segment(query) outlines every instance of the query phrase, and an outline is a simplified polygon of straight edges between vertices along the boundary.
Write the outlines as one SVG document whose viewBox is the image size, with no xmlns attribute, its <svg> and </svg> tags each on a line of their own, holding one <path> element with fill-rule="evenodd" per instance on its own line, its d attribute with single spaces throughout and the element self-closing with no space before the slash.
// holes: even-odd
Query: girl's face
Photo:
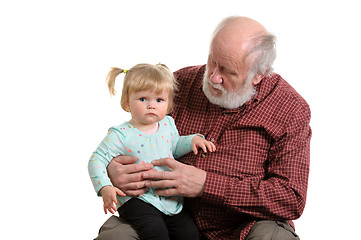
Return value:
<svg viewBox="0 0 361 240">
<path fill-rule="evenodd" d="M 130 111 L 132 117 L 131 122 L 133 126 L 139 129 L 146 130 L 152 128 L 158 122 L 164 118 L 167 113 L 168 108 L 169 104 L 169 96 L 168 91 L 164 91 L 159 94 L 152 90 L 142 91 L 135 93 L 130 94 L 128 103 Z"/>
</svg>

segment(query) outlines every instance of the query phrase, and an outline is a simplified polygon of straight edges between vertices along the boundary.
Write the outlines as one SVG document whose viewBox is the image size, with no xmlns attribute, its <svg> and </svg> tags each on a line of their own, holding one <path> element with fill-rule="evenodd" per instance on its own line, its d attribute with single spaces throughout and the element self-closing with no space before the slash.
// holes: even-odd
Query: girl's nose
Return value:
<svg viewBox="0 0 361 240">
<path fill-rule="evenodd" d="M 154 103 L 150 102 L 149 103 L 147 106 L 148 109 L 154 109 L 155 108 Z"/>
</svg>

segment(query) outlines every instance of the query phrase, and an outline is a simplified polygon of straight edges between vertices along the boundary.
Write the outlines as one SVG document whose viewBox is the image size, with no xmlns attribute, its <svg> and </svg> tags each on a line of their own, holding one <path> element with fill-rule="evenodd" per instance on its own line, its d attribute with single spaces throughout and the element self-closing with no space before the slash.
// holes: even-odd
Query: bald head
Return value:
<svg viewBox="0 0 361 240">
<path fill-rule="evenodd" d="M 232 16 L 234 17 L 229 17 L 223 20 L 217 27 L 214 32 L 214 38 L 221 30 L 224 34 L 230 31 L 238 35 L 246 37 L 250 37 L 255 36 L 259 34 L 265 34 L 269 33 L 267 31 L 261 24 L 254 20 L 250 18 L 244 17 L 238 17 Z"/>
<path fill-rule="evenodd" d="M 211 43 L 211 47 L 215 45 L 222 48 L 222 51 L 236 52 L 241 55 L 243 55 L 239 57 L 245 57 L 252 42 L 251 40 L 263 35 L 269 35 L 268 31 L 259 23 L 251 18 L 243 17 L 230 17 L 225 19 L 219 24 L 214 32 L 213 38 Z"/>
<path fill-rule="evenodd" d="M 214 32 L 210 48 L 210 55 L 221 54 L 226 58 L 227 58 L 235 64 L 249 65 L 249 70 L 262 75 L 267 74 L 272 71 L 272 65 L 276 55 L 275 48 L 275 37 L 267 31 L 265 27 L 258 22 L 250 18 L 235 16 L 233 17 L 229 17 L 223 20 L 217 27 Z"/>
</svg>

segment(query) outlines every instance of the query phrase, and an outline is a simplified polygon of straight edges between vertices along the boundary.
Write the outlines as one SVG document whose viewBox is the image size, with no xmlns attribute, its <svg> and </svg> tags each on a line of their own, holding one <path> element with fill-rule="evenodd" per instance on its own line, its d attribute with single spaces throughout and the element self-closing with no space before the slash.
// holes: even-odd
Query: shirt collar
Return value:
<svg viewBox="0 0 361 240">
<path fill-rule="evenodd" d="M 280 78 L 279 74 L 273 73 L 269 75 L 263 77 L 260 83 L 256 85 L 256 89 L 257 93 L 255 97 L 254 98 L 257 102 L 261 102 L 262 101 L 272 92 Z"/>
</svg>

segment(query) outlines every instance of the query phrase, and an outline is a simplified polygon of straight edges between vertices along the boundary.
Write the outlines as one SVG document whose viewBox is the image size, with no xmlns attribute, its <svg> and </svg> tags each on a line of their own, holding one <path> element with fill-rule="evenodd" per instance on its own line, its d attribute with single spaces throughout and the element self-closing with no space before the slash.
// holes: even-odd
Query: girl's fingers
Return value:
<svg viewBox="0 0 361 240">
<path fill-rule="evenodd" d="M 211 142 L 208 142 L 207 145 L 207 147 L 210 152 L 214 152 L 216 148 L 215 149 L 215 145 Z"/>
<path fill-rule="evenodd" d="M 117 195 L 123 196 L 127 196 L 126 195 L 124 192 L 117 188 L 116 191 Z"/>
<path fill-rule="evenodd" d="M 200 144 L 200 148 L 202 148 L 203 152 L 207 152 L 207 148 L 206 143 L 207 142 Z"/>
<path fill-rule="evenodd" d="M 192 148 L 195 155 L 197 155 L 198 151 L 198 150 L 196 145 L 192 145 Z"/>
</svg>

